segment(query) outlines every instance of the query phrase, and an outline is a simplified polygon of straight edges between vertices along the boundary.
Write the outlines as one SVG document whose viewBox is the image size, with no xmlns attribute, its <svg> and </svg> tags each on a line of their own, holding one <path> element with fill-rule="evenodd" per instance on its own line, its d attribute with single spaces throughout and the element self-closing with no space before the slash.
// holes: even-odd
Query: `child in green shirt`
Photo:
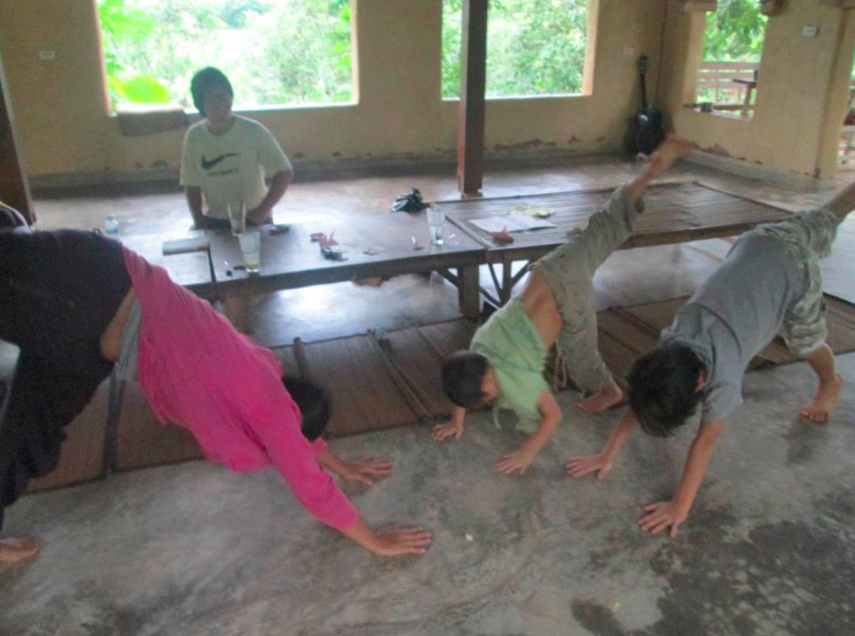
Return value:
<svg viewBox="0 0 855 636">
<path fill-rule="evenodd" d="M 631 233 L 637 214 L 643 211 L 642 196 L 649 183 L 692 148 L 693 144 L 671 136 L 656 153 L 641 175 L 628 185 L 617 188 L 603 210 L 592 216 L 586 229 L 573 231 L 565 244 L 551 252 L 535 264 L 519 296 L 497 311 L 475 334 L 469 351 L 455 352 L 442 367 L 443 390 L 456 406 L 449 423 L 437 425 L 433 432 L 434 440 L 441 441 L 451 436 L 460 439 L 466 410 L 490 403 L 497 409 L 508 408 L 517 414 L 519 428 L 531 435 L 517 451 L 503 455 L 496 465 L 496 470 L 505 474 L 523 474 L 551 436 L 562 417 L 561 410 L 543 378 L 543 370 L 548 350 L 557 343 L 575 381 L 591 395 L 579 405 L 588 412 L 600 412 L 623 401 L 623 395 L 600 357 L 597 345 L 596 305 L 592 277 L 597 268 Z"/>
</svg>

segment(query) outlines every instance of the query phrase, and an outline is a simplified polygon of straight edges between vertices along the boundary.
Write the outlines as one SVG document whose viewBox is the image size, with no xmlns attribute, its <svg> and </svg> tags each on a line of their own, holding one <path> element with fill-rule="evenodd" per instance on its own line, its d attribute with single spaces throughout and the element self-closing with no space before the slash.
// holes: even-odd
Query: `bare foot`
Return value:
<svg viewBox="0 0 855 636">
<path fill-rule="evenodd" d="M 0 562 L 5 563 L 12 563 L 32 559 L 40 552 L 40 546 L 35 540 L 25 537 L 20 538 L 9 538 L 0 540 Z"/>
<path fill-rule="evenodd" d="M 623 400 L 623 393 L 613 379 L 592 395 L 578 403 L 578 407 L 583 410 L 590 413 L 596 413 L 601 412 L 621 403 Z"/>
<path fill-rule="evenodd" d="M 835 374 L 835 381 L 825 386 L 821 383 L 813 400 L 810 404 L 802 408 L 799 412 L 800 416 L 816 424 L 825 424 L 829 421 L 831 412 L 837 403 L 845 383 L 844 379 L 839 374 Z"/>
<path fill-rule="evenodd" d="M 681 138 L 671 133 L 655 153 L 652 158 L 650 169 L 657 173 L 661 172 L 667 169 L 677 160 L 698 146 L 695 143 Z"/>
</svg>

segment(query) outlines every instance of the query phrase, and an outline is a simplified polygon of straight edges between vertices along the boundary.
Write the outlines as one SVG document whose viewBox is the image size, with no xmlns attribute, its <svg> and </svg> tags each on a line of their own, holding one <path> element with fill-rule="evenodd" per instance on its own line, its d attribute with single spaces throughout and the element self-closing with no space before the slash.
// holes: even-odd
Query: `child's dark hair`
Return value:
<svg viewBox="0 0 855 636">
<path fill-rule="evenodd" d="M 192 79 L 190 88 L 193 101 L 195 106 L 202 116 L 207 116 L 204 107 L 204 97 L 209 88 L 216 86 L 221 86 L 227 89 L 230 95 L 234 96 L 232 85 L 225 74 L 217 68 L 211 67 L 206 67 L 195 74 Z"/>
<path fill-rule="evenodd" d="M 305 379 L 285 376 L 281 381 L 300 410 L 302 417 L 301 431 L 309 441 L 313 441 L 320 437 L 325 430 L 332 413 L 332 405 L 328 392 L 321 386 Z"/>
<path fill-rule="evenodd" d="M 442 369 L 442 383 L 444 392 L 453 403 L 462 408 L 472 408 L 482 405 L 485 396 L 481 388 L 483 379 L 489 365 L 487 359 L 483 355 L 468 351 L 458 351 L 451 355 L 444 363 Z"/>
<path fill-rule="evenodd" d="M 699 357 L 687 346 L 675 343 L 662 346 L 638 359 L 633 365 L 627 377 L 629 386 L 628 395 L 629 406 L 639 419 L 641 427 L 647 434 L 659 437 L 669 436 L 693 414 L 703 395 L 698 388 L 698 382 L 704 366 Z"/>
</svg>

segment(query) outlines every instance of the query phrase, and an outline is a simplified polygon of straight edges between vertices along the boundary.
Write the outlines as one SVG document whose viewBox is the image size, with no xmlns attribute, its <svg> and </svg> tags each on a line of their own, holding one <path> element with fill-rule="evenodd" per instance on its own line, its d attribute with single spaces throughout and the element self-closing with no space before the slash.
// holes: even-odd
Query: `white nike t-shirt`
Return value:
<svg viewBox="0 0 855 636">
<path fill-rule="evenodd" d="M 279 172 L 292 170 L 292 165 L 269 130 L 258 122 L 235 114 L 235 122 L 227 132 L 219 136 L 211 134 L 204 119 L 190 127 L 185 135 L 180 174 L 180 185 L 200 187 L 207 203 L 206 216 L 218 218 L 228 218 L 227 203 L 239 200 L 245 202 L 247 212 L 257 207 L 268 193 L 264 178 L 271 178 Z"/>
</svg>

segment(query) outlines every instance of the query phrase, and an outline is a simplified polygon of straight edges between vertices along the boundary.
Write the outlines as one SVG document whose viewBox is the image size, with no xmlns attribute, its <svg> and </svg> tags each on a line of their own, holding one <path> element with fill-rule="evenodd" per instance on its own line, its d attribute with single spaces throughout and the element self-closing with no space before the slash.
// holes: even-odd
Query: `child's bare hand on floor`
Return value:
<svg viewBox="0 0 855 636">
<path fill-rule="evenodd" d="M 459 440 L 463 432 L 463 426 L 452 421 L 444 424 L 437 424 L 433 429 L 432 436 L 435 441 L 442 441 L 447 438 L 453 436 L 454 438 Z"/>
<path fill-rule="evenodd" d="M 503 474 L 513 475 L 514 474 L 523 475 L 528 467 L 534 459 L 535 455 L 525 448 L 522 448 L 514 452 L 502 455 L 500 460 L 495 465 L 495 470 Z"/>
<path fill-rule="evenodd" d="M 673 501 L 651 504 L 644 507 L 646 514 L 640 519 L 638 523 L 641 529 L 653 535 L 657 535 L 669 527 L 671 528 L 669 534 L 672 538 L 676 536 L 678 529 L 685 521 L 687 517 L 687 511 L 684 511 Z"/>
<path fill-rule="evenodd" d="M 612 462 L 606 459 L 601 455 L 594 455 L 592 456 L 575 456 L 571 457 L 566 467 L 567 474 L 575 478 L 579 478 L 587 475 L 594 472 L 597 480 L 604 480 L 608 475 L 612 468 Z"/>
<path fill-rule="evenodd" d="M 421 526 L 401 527 L 397 524 L 377 530 L 377 546 L 371 551 L 380 556 L 393 556 L 410 553 L 415 554 L 424 554 L 432 539 L 431 534 Z"/>
<path fill-rule="evenodd" d="M 385 477 L 390 475 L 392 471 L 392 463 L 389 459 L 380 457 L 365 457 L 353 462 L 344 462 L 345 470 L 342 475 L 345 479 L 356 481 L 369 485 L 373 485 L 376 481 L 371 477 Z"/>
</svg>

